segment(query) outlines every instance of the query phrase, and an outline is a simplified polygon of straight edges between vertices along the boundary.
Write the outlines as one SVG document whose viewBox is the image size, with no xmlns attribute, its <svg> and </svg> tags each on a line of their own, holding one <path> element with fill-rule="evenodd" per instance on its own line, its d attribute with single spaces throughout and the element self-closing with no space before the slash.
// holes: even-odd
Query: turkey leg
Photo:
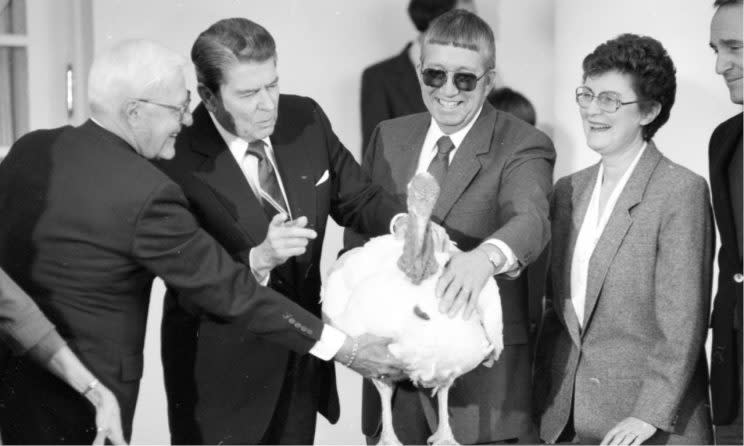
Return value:
<svg viewBox="0 0 744 446">
<path fill-rule="evenodd" d="M 438 408 L 438 417 L 439 423 L 436 431 L 428 438 L 427 442 L 431 445 L 459 445 L 459 444 L 454 437 L 449 421 L 448 406 L 448 395 L 451 384 L 444 386 L 438 390 L 437 394 Z"/>
<path fill-rule="evenodd" d="M 382 409 L 382 428 L 379 440 L 378 445 L 403 445 L 397 437 L 394 431 L 392 419 L 392 409 L 391 404 L 395 383 L 389 383 L 376 379 L 371 379 L 380 394 Z"/>
</svg>

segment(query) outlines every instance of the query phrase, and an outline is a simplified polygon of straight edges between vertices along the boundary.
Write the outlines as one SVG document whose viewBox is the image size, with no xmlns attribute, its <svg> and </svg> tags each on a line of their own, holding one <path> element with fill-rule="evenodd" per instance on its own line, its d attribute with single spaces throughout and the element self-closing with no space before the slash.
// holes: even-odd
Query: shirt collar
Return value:
<svg viewBox="0 0 744 446">
<path fill-rule="evenodd" d="M 240 163 L 245 155 L 249 143 L 244 139 L 230 132 L 224 128 L 216 118 L 212 112 L 208 113 L 218 132 L 228 147 L 234 158 Z M 266 145 L 266 151 L 271 152 L 272 148 L 269 137 L 267 137 L 262 139 Z"/>
</svg>

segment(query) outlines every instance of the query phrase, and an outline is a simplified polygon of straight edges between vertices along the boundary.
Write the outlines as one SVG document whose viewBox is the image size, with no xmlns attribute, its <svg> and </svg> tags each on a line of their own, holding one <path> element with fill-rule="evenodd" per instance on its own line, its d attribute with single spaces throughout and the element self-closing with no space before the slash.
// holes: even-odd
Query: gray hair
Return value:
<svg viewBox="0 0 744 446">
<path fill-rule="evenodd" d="M 114 116 L 121 112 L 123 105 L 133 98 L 141 98 L 167 87 L 179 74 L 183 76 L 183 70 L 186 60 L 174 51 L 159 44 L 148 40 L 138 39 L 122 41 L 97 55 L 90 69 L 88 81 L 88 97 L 91 113 L 94 117 L 103 115 Z"/>
</svg>

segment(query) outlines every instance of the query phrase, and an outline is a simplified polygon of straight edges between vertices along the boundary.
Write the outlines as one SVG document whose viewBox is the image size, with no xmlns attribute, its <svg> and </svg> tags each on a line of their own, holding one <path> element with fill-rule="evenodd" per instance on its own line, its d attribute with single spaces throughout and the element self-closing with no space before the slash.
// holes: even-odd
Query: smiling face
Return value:
<svg viewBox="0 0 744 446">
<path fill-rule="evenodd" d="M 478 51 L 447 45 L 424 43 L 422 50 L 422 62 L 418 74 L 422 92 L 423 102 L 444 133 L 449 134 L 461 129 L 473 120 L 486 99 L 493 76 L 492 72 L 485 75 L 477 83 L 476 88 L 472 91 L 459 91 L 453 82 L 453 73 L 470 73 L 479 77 L 490 69 L 486 65 L 486 58 Z M 425 85 L 421 78 L 421 70 L 432 69 L 443 70 L 447 72 L 447 81 L 440 87 L 436 88 Z"/>
<path fill-rule="evenodd" d="M 651 122 L 658 114 L 659 107 L 655 107 L 648 113 L 643 113 L 638 103 L 623 105 L 614 113 L 603 112 L 598 106 L 596 98 L 587 108 L 579 107 L 588 146 L 604 157 L 624 153 L 643 144 L 642 127 Z M 595 96 L 603 92 L 612 92 L 619 96 L 622 102 L 636 101 L 640 99 L 634 91 L 631 76 L 617 71 L 612 71 L 592 77 L 588 77 L 583 85 L 591 90 Z"/>
<path fill-rule="evenodd" d="M 278 115 L 279 83 L 275 59 L 271 58 L 262 62 L 249 61 L 236 63 L 225 70 L 218 97 L 214 95 L 203 87 L 198 90 L 207 107 L 215 116 L 225 129 L 247 141 L 251 141 L 266 138 L 273 133 Z"/>
<path fill-rule="evenodd" d="M 739 104 L 744 103 L 743 96 L 742 43 L 742 3 L 719 6 L 712 20 L 710 34 L 710 45 L 716 53 L 716 72 L 723 77 L 729 90 L 732 102 Z"/>
<path fill-rule="evenodd" d="M 183 125 L 189 126 L 191 122 L 191 115 L 188 111 L 182 117 L 178 111 L 152 103 L 133 101 L 130 105 L 129 120 L 133 136 L 133 145 L 136 151 L 144 157 L 150 159 L 172 159 L 175 155 L 175 140 Z M 188 91 L 185 87 L 183 76 L 179 74 L 172 82 L 167 83 L 167 87 L 146 98 L 153 102 L 180 107 L 188 101 Z"/>
</svg>

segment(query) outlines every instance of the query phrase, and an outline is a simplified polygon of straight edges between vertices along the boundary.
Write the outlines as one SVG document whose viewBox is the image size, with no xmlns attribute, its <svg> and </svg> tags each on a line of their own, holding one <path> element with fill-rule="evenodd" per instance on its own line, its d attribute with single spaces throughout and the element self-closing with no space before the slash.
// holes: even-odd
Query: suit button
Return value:
<svg viewBox="0 0 744 446">
<path fill-rule="evenodd" d="M 291 324 L 294 324 L 295 323 L 295 319 L 293 318 L 289 318 L 288 322 Z"/>
<path fill-rule="evenodd" d="M 739 273 L 735 273 L 737 274 L 734 274 L 733 278 L 736 283 L 740 283 L 744 282 L 744 274 Z"/>
</svg>

